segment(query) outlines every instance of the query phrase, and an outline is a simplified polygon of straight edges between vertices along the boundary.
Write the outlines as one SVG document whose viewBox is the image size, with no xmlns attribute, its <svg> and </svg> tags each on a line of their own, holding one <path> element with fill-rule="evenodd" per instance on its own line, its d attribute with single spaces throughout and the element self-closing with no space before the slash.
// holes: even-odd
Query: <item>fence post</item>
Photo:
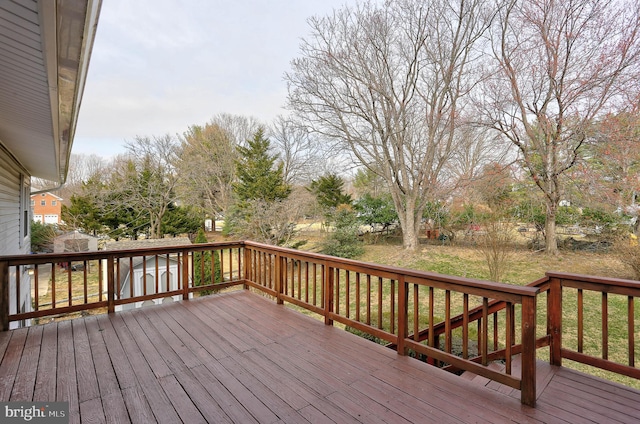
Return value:
<svg viewBox="0 0 640 424">
<path fill-rule="evenodd" d="M 183 296 L 183 300 L 189 300 L 189 251 L 182 251 L 182 258 L 181 256 L 182 262 L 182 277 L 181 275 L 182 282 Z M 212 275 L 215 275 L 215 269 L 212 270 Z"/>
<path fill-rule="evenodd" d="M 407 352 L 405 345 L 405 340 L 408 334 L 408 330 L 407 326 L 408 320 L 408 290 L 404 275 L 399 275 L 398 282 L 398 323 L 397 346 L 397 353 L 404 356 Z"/>
<path fill-rule="evenodd" d="M 327 264 L 329 263 L 325 263 L 324 271 L 324 277 L 325 281 L 324 288 L 325 286 L 324 303 L 324 309 L 325 325 L 333 325 L 333 320 L 329 316 L 330 313 L 333 313 L 334 309 L 334 285 L 335 269 Z"/>
<path fill-rule="evenodd" d="M 561 355 L 562 343 L 562 291 L 561 280 L 553 276 L 550 280 L 550 286 L 548 294 L 547 307 L 547 334 L 551 336 L 550 345 L 550 363 L 553 365 L 561 366 L 562 359 Z"/>
<path fill-rule="evenodd" d="M 108 313 L 115 313 L 115 302 L 114 304 L 115 296 L 115 287 L 114 264 L 114 256 L 107 256 L 107 289 Z"/>
<path fill-rule="evenodd" d="M 537 308 L 536 303 L 537 295 L 535 296 L 523 296 L 522 301 L 522 352 L 521 397 L 521 403 L 534 407 L 536 402 L 536 316 Z"/>
<path fill-rule="evenodd" d="M 0 261 L 0 321 L 1 331 L 9 331 L 9 314 L 10 310 L 9 308 L 10 298 L 9 294 L 10 290 L 9 281 L 9 266 L 7 261 Z"/>
</svg>

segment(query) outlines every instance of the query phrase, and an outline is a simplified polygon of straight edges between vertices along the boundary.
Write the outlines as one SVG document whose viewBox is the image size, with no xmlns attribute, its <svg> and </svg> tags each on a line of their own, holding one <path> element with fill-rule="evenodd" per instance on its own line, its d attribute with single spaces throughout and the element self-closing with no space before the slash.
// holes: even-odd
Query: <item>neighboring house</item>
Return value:
<svg viewBox="0 0 640 424">
<path fill-rule="evenodd" d="M 121 261 L 119 268 L 119 291 L 121 299 L 130 298 L 133 290 L 133 296 L 139 296 L 156 293 L 156 280 L 159 293 L 178 289 L 178 280 L 180 268 L 177 258 L 172 256 L 168 258 L 159 255 L 157 265 L 155 257 L 135 257 L 131 264 L 128 260 Z M 105 250 L 118 250 L 141 249 L 168 246 L 192 245 L 190 238 L 170 238 L 112 242 L 106 244 Z M 176 296 L 137 302 L 116 307 L 116 311 L 136 308 L 149 305 L 164 303 L 181 299 L 181 295 Z M 103 264 L 103 272 L 107 272 L 106 260 Z"/>
<path fill-rule="evenodd" d="M 0 2 L 0 47 L 0 241 L 0 255 L 30 254 L 30 221 L 31 177 L 37 177 L 63 185 L 66 179 L 70 154 L 100 8 L 101 0 L 81 0 L 77 1 L 57 0 L 14 0 Z M 9 294 L 11 313 L 31 311 L 30 282 L 27 270 L 20 267 L 20 299 L 16 299 L 15 271 L 10 274 Z"/>
<path fill-rule="evenodd" d="M 62 198 L 51 193 L 47 192 L 36 194 L 32 194 L 31 197 L 32 219 L 33 221 L 45 224 L 58 224 L 62 223 L 61 216 Z"/>
<path fill-rule="evenodd" d="M 75 252 L 98 251 L 98 238 L 81 232 L 77 230 L 54 237 L 54 253 Z"/>
</svg>

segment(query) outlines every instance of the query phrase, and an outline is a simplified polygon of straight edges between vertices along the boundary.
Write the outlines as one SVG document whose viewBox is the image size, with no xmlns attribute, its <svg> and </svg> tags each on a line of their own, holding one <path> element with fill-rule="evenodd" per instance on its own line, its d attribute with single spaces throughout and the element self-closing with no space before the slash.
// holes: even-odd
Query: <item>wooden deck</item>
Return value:
<svg viewBox="0 0 640 424">
<path fill-rule="evenodd" d="M 564 368 L 540 367 L 538 404 L 535 409 L 521 405 L 518 397 L 509 391 L 457 377 L 335 328 L 245 291 L 232 293 L 115 314 L 88 317 L 0 333 L 0 401 L 70 401 L 71 422 L 256 423 L 334 423 L 560 422 L 583 423 L 640 421 L 640 391 L 580 374 Z"/>
</svg>

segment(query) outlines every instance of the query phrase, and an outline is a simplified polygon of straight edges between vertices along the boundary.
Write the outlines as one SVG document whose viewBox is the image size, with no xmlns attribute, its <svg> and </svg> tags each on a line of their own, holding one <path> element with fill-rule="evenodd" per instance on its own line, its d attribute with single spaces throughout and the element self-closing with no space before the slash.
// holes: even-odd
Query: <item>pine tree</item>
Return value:
<svg viewBox="0 0 640 424">
<path fill-rule="evenodd" d="M 234 190 L 240 201 L 259 200 L 270 202 L 286 199 L 291 192 L 291 187 L 285 183 L 283 176 L 283 163 L 276 164 L 279 155 L 269 155 L 270 142 L 264 135 L 264 130 L 260 127 L 246 147 L 240 145 L 237 149 L 241 158 L 236 164 L 238 182 L 234 186 Z"/>
<path fill-rule="evenodd" d="M 270 142 L 264 135 L 264 131 L 261 127 L 255 134 L 253 138 L 247 141 L 247 146 L 241 146 L 237 148 L 240 159 L 236 163 L 236 174 L 238 180 L 233 186 L 237 202 L 227 210 L 223 234 L 232 234 L 271 244 L 282 244 L 289 240 L 294 232 L 295 228 L 291 214 L 286 212 L 289 205 L 288 198 L 291 192 L 291 188 L 285 181 L 283 175 L 283 164 L 278 162 L 278 155 L 269 154 Z"/>
</svg>

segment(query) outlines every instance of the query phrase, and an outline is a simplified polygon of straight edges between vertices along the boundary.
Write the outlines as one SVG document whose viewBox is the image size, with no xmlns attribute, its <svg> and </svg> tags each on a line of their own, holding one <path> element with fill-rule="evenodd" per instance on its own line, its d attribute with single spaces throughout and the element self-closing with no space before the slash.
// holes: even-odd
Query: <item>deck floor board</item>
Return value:
<svg viewBox="0 0 640 424">
<path fill-rule="evenodd" d="M 155 422 L 266 423 L 448 423 L 631 422 L 640 420 L 640 391 L 560 367 L 539 366 L 537 408 L 520 405 L 518 390 L 505 390 L 502 385 L 460 378 L 333 327 L 247 291 L 238 291 L 129 311 L 56 322 L 0 334 L 0 401 L 70 401 L 70 422 L 97 423 Z"/>
</svg>

